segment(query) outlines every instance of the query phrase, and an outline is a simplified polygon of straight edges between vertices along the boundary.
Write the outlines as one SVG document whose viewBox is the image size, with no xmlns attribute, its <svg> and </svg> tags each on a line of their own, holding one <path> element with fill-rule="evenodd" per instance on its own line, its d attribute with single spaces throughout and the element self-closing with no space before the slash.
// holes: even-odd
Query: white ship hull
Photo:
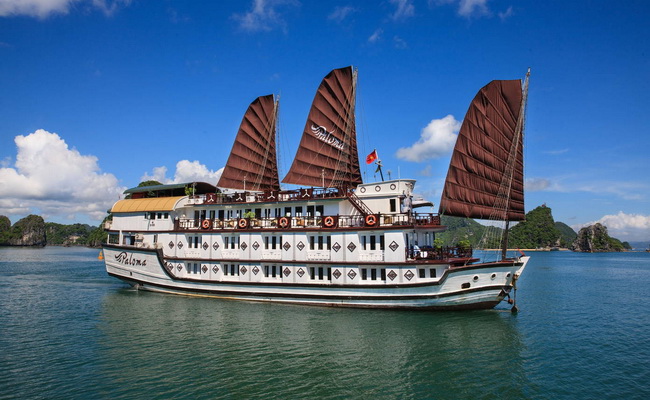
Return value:
<svg viewBox="0 0 650 400">
<path fill-rule="evenodd" d="M 134 248 L 130 246 L 105 245 L 104 251 L 107 273 L 129 283 L 139 289 L 174 294 L 228 299 L 324 306 L 365 308 L 443 309 L 489 309 L 501 302 L 510 292 L 513 287 L 513 280 L 518 279 L 530 257 L 522 257 L 514 261 L 479 264 L 447 268 L 438 279 L 411 277 L 413 282 L 392 284 L 390 280 L 340 284 L 311 282 L 308 275 L 299 276 L 299 270 L 307 268 L 304 264 L 286 266 L 281 278 L 265 279 L 259 271 L 254 275 L 255 264 L 249 263 L 250 267 L 237 277 L 221 277 L 207 266 L 212 265 L 209 260 L 202 260 L 201 267 L 204 271 L 193 277 L 181 277 L 185 272 L 184 261 L 165 259 L 162 250 Z M 418 270 L 417 265 L 382 265 L 391 273 L 410 276 Z M 340 265 L 332 268 L 344 272 L 360 281 L 360 266 Z"/>
</svg>

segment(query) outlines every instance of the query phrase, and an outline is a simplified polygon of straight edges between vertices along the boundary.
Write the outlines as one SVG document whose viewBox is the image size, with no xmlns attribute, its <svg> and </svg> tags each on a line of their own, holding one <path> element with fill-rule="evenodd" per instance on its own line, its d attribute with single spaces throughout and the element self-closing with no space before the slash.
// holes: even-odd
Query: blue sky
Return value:
<svg viewBox="0 0 650 400">
<path fill-rule="evenodd" d="M 239 1 L 37 0 L 0 0 L 0 213 L 14 221 L 30 213 L 42 214 L 48 222 L 97 224 L 123 190 L 151 177 L 165 182 L 197 180 L 216 181 L 246 107 L 257 95 L 280 94 L 280 170 L 288 172 L 314 93 L 322 77 L 332 69 L 354 64 L 359 70 L 357 116 L 360 157 L 376 148 L 385 167 L 395 177 L 418 179 L 417 191 L 438 204 L 457 129 L 474 94 L 492 79 L 520 79 L 531 66 L 525 146 L 526 210 L 545 204 L 552 208 L 555 219 L 577 228 L 587 223 L 604 222 L 614 237 L 634 241 L 650 241 L 650 190 L 648 149 L 650 144 L 650 1 L 401 0 L 361 1 L 251 0 Z M 374 180 L 374 168 L 363 166 L 366 181 Z"/>
</svg>

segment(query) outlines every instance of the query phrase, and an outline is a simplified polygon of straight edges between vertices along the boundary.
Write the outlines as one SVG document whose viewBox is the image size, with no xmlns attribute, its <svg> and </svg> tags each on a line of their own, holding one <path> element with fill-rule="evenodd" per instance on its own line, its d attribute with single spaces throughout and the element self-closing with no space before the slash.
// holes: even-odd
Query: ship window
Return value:
<svg viewBox="0 0 650 400">
<path fill-rule="evenodd" d="M 327 280 L 330 281 L 331 281 L 331 267 L 327 267 Z"/>
<path fill-rule="evenodd" d="M 376 236 L 372 235 L 370 237 L 370 250 L 375 250 L 376 248 Z"/>
<path fill-rule="evenodd" d="M 327 245 L 327 250 L 331 250 L 331 236 L 326 236 L 327 240 L 326 239 Z"/>
<path fill-rule="evenodd" d="M 323 238 L 322 236 L 318 236 L 318 248 L 319 250 L 323 250 Z"/>
<path fill-rule="evenodd" d="M 303 208 L 301 207 L 295 207 L 295 215 L 298 216 L 302 216 L 302 212 Z"/>
<path fill-rule="evenodd" d="M 386 270 L 387 269 L 383 268 L 381 270 L 381 280 L 385 281 L 386 279 Z"/>
<path fill-rule="evenodd" d="M 310 236 L 309 238 L 310 244 L 310 250 L 314 250 L 315 248 L 315 238 L 314 236 Z"/>
<path fill-rule="evenodd" d="M 324 269 L 323 267 L 319 267 L 318 270 L 318 278 L 319 280 L 323 280 L 324 273 Z"/>
<path fill-rule="evenodd" d="M 320 205 L 317 205 L 316 208 L 316 216 L 322 216 L 324 213 L 324 206 Z"/>
<path fill-rule="evenodd" d="M 363 236 L 361 236 L 362 246 L 363 250 L 366 250 L 367 248 L 367 239 L 365 235 Z"/>
<path fill-rule="evenodd" d="M 311 280 L 315 280 L 315 267 L 309 267 L 310 277 Z"/>
<path fill-rule="evenodd" d="M 465 282 L 467 283 L 464 283 L 461 285 L 461 289 L 466 289 L 470 288 L 470 284 L 469 282 Z"/>
<path fill-rule="evenodd" d="M 371 280 L 373 280 L 373 281 L 377 279 L 377 269 L 373 268 L 372 270 L 371 268 Z"/>
<path fill-rule="evenodd" d="M 418 269 L 419 277 L 420 278 L 425 278 L 425 274 L 426 270 L 424 269 Z"/>
<path fill-rule="evenodd" d="M 224 248 L 226 248 L 226 250 L 229 246 L 229 242 L 230 238 L 227 236 L 225 236 L 224 239 Z"/>
<path fill-rule="evenodd" d="M 361 279 L 363 280 L 367 280 L 367 270 L 366 268 L 362 268 L 361 271 Z"/>
<path fill-rule="evenodd" d="M 225 276 L 229 275 L 228 274 L 228 269 L 227 264 L 223 264 L 221 269 L 222 269 L 224 277 Z"/>
<path fill-rule="evenodd" d="M 385 239 L 383 234 L 382 234 L 379 236 L 380 240 L 379 244 L 380 244 L 379 250 L 384 250 L 384 241 Z"/>
<path fill-rule="evenodd" d="M 119 235 L 117 234 L 109 234 L 108 237 L 108 243 L 111 244 L 118 244 L 119 242 Z"/>
<path fill-rule="evenodd" d="M 436 270 L 435 268 L 431 268 L 430 271 L 430 278 L 435 278 L 436 276 Z"/>
<path fill-rule="evenodd" d="M 285 212 L 285 216 L 291 216 L 291 209 L 292 211 L 291 207 L 285 207 L 284 212 Z"/>
<path fill-rule="evenodd" d="M 264 267 L 264 276 L 267 277 L 271 276 L 272 278 L 276 278 L 276 277 L 279 272 L 279 268 L 275 265 L 270 265 L 272 266 L 266 265 Z"/>
<path fill-rule="evenodd" d="M 156 244 L 158 240 L 158 234 L 154 234 L 153 237 L 153 243 Z"/>
<path fill-rule="evenodd" d="M 397 208 L 396 207 L 396 199 L 390 199 L 390 212 L 396 212 Z"/>
<path fill-rule="evenodd" d="M 199 247 L 199 238 L 200 237 L 196 236 L 194 238 L 194 248 L 198 249 Z"/>
<path fill-rule="evenodd" d="M 164 213 L 164 219 L 168 219 L 169 217 L 169 213 Z"/>
<path fill-rule="evenodd" d="M 306 212 L 307 216 L 311 217 L 314 216 L 314 206 L 307 206 L 306 208 Z"/>
</svg>

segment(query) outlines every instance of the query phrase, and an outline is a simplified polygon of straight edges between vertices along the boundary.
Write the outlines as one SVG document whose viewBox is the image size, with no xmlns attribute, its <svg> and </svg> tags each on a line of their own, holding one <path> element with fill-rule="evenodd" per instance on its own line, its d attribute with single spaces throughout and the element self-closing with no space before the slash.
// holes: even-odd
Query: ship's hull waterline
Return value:
<svg viewBox="0 0 650 400">
<path fill-rule="evenodd" d="M 524 269 L 530 257 L 521 257 L 511 262 L 502 262 L 475 264 L 447 269 L 438 281 L 394 284 L 387 283 L 357 284 L 300 283 L 291 280 L 295 268 L 283 279 L 290 282 L 281 282 L 249 281 L 211 280 L 208 273 L 204 279 L 174 278 L 173 272 L 178 260 L 170 264 L 163 260 L 157 249 L 135 249 L 129 246 L 106 245 L 103 250 L 108 274 L 124 281 L 141 290 L 180 295 L 237 300 L 337 307 L 398 309 L 447 310 L 468 310 L 491 309 L 504 300 L 512 290 L 514 282 Z M 401 265 L 391 269 L 404 273 L 418 270 L 415 266 L 411 268 Z M 359 271 L 359 267 L 347 265 L 338 267 L 346 272 Z M 165 268 L 166 263 L 172 267 Z M 209 259 L 202 263 L 210 263 Z"/>
</svg>

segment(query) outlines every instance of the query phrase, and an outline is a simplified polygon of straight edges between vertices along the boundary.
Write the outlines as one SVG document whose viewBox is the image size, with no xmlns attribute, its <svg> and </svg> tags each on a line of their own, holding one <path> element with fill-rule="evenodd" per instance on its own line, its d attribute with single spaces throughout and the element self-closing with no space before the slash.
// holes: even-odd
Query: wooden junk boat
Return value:
<svg viewBox="0 0 650 400">
<path fill-rule="evenodd" d="M 102 247 L 108 274 L 147 291 L 243 300 L 349 307 L 430 309 L 490 309 L 508 297 L 530 258 L 524 255 L 507 259 L 505 249 L 500 260 L 486 262 L 472 256 L 472 248 L 432 247 L 437 233 L 445 231 L 437 214 L 419 212 L 413 197 L 416 180 L 402 179 L 362 183 L 356 139 L 355 116 L 356 69 L 350 67 L 332 70 L 322 81 L 315 96 L 294 161 L 282 182 L 302 187 L 293 191 L 281 189 L 276 158 L 276 129 L 278 102 L 273 95 L 259 97 L 250 104 L 242 121 L 225 168 L 217 186 L 201 182 L 133 188 L 111 208 L 112 220 L 105 225 L 109 241 Z M 524 219 L 523 168 L 523 134 L 528 74 L 522 86 L 521 80 L 496 80 L 483 87 L 472 101 L 460 131 L 449 168 L 439 214 L 472 218 L 517 221 Z M 216 187 L 235 190 L 225 194 Z"/>
</svg>

